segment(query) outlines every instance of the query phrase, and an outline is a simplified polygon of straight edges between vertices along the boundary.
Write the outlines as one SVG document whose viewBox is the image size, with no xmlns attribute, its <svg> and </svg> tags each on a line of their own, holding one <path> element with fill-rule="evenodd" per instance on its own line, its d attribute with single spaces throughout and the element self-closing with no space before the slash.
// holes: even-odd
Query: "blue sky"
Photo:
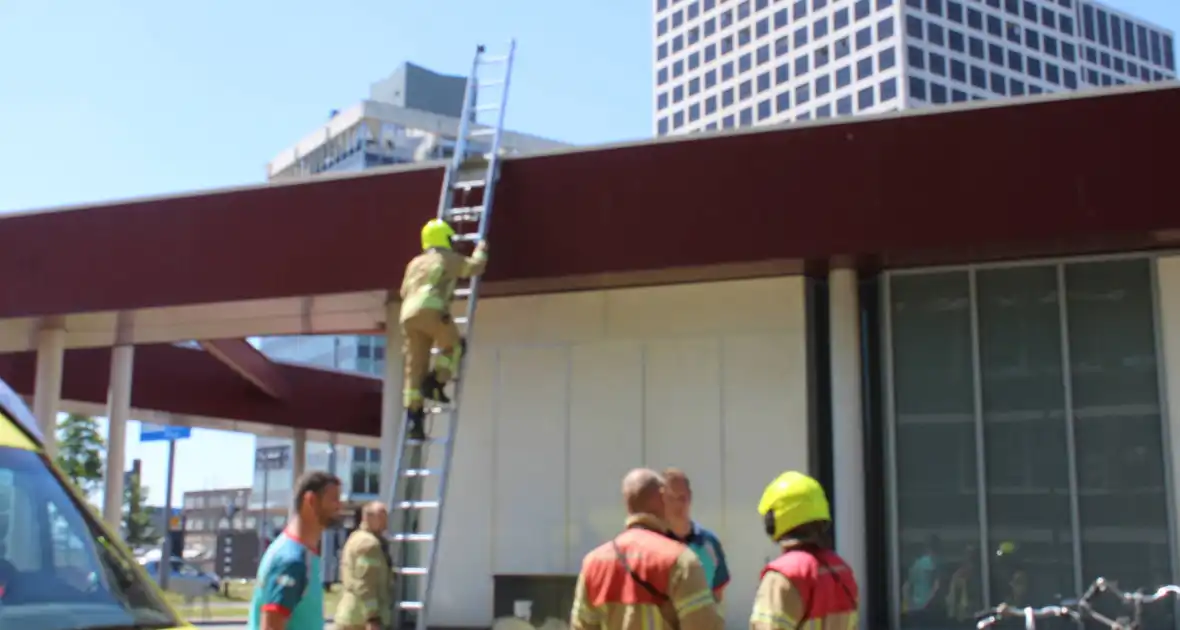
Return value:
<svg viewBox="0 0 1180 630">
<path fill-rule="evenodd" d="M 342 0 L 337 3 L 305 0 L 203 0 L 199 2 L 38 0 L 0 0 L 0 212 L 14 210 L 260 182 L 267 161 L 325 120 L 330 109 L 346 107 L 366 96 L 369 84 L 389 74 L 398 63 L 409 60 L 442 72 L 465 74 L 476 43 L 518 39 L 520 47 L 506 123 L 512 128 L 577 143 L 598 143 L 650 135 L 651 79 L 651 0 Z M 186 490 L 250 484 L 253 437 L 199 430 L 193 439 L 179 446 L 175 499 Z M 138 426 L 129 427 L 129 457 L 142 457 L 153 501 L 163 501 L 165 444 L 138 444 Z M 1180 31 L 1180 3 L 1175 0 L 1114 0 L 1117 7 Z"/>
</svg>

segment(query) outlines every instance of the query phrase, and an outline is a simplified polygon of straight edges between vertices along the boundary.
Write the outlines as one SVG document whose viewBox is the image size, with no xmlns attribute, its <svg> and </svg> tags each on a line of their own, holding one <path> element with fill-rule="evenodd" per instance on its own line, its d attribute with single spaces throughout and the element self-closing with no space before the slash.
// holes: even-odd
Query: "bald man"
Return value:
<svg viewBox="0 0 1180 630">
<path fill-rule="evenodd" d="M 342 550 L 340 572 L 343 585 L 343 594 L 338 604 L 334 619 L 336 630 L 384 630 L 391 627 L 392 599 L 392 570 L 385 548 L 384 535 L 388 520 L 388 511 L 385 505 L 379 502 L 371 502 L 363 506 L 359 526 L 349 537 Z"/>
<path fill-rule="evenodd" d="M 628 515 L 623 533 L 585 555 L 577 583 L 571 617 L 571 630 L 650 630 L 654 625 L 654 615 L 660 615 L 668 626 L 680 630 L 722 630 L 724 626 L 700 561 L 692 551 L 673 537 L 665 520 L 665 480 L 651 469 L 634 469 L 623 478 L 622 492 Z"/>
</svg>

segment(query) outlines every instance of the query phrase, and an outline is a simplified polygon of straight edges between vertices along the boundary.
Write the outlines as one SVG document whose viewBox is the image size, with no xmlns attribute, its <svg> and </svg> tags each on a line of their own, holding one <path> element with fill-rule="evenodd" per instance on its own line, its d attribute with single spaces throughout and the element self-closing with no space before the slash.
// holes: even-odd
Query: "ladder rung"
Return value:
<svg viewBox="0 0 1180 630">
<path fill-rule="evenodd" d="M 466 298 L 470 296 L 473 291 L 469 288 L 457 288 L 453 293 L 453 297 L 458 298 Z"/>
<path fill-rule="evenodd" d="M 484 57 L 479 61 L 483 64 L 489 64 L 502 63 L 508 60 L 508 56 L 503 55 L 499 56 Z"/>
<path fill-rule="evenodd" d="M 486 180 L 480 179 L 475 180 L 471 180 L 456 182 L 453 186 L 454 189 L 469 190 L 475 188 L 481 188 L 486 186 Z"/>
<path fill-rule="evenodd" d="M 494 81 L 482 82 L 478 83 L 478 87 L 481 88 L 497 87 L 505 84 L 504 80 L 498 80 Z"/>
<path fill-rule="evenodd" d="M 440 505 L 439 501 L 403 501 L 396 504 L 396 509 L 437 509 Z"/>
<path fill-rule="evenodd" d="M 477 112 L 494 111 L 500 108 L 500 104 L 486 104 L 482 105 L 478 105 L 473 108 L 473 111 Z"/>
<path fill-rule="evenodd" d="M 398 607 L 402 610 L 421 610 L 423 606 L 422 602 L 414 601 L 403 601 L 398 603 Z"/>
<path fill-rule="evenodd" d="M 466 233 L 462 234 L 457 234 L 452 238 L 458 242 L 474 242 L 480 240 L 481 236 L 477 233 Z"/>
<path fill-rule="evenodd" d="M 424 567 L 404 567 L 400 568 L 396 568 L 392 571 L 397 574 L 408 575 L 427 575 L 429 571 Z"/>
<path fill-rule="evenodd" d="M 405 532 L 399 532 L 390 537 L 400 543 L 430 543 L 434 538 L 434 533 Z"/>
<path fill-rule="evenodd" d="M 468 322 L 468 318 L 466 317 L 455 317 L 453 320 L 456 325 L 466 325 Z"/>
<path fill-rule="evenodd" d="M 406 471 L 403 476 L 408 477 L 425 477 L 438 475 L 440 471 L 423 468 L 418 468 L 416 469 L 410 469 Z"/>
<path fill-rule="evenodd" d="M 482 215 L 484 209 L 483 206 L 462 206 L 458 207 L 454 207 L 447 211 L 446 214 L 447 218 L 463 220 L 465 218 L 469 217 L 473 219 Z"/>
<path fill-rule="evenodd" d="M 395 533 L 392 538 L 399 543 L 430 543 L 434 538 L 434 533 Z"/>
<path fill-rule="evenodd" d="M 450 441 L 448 438 L 432 437 L 427 437 L 425 440 L 411 439 L 406 440 L 406 445 L 413 446 L 424 446 L 428 444 L 445 444 Z"/>
<path fill-rule="evenodd" d="M 440 405 L 436 404 L 424 408 L 425 412 L 433 415 L 437 415 L 453 411 L 455 408 L 453 404 L 449 405 Z"/>
<path fill-rule="evenodd" d="M 482 128 L 470 131 L 469 134 L 471 137 L 475 137 L 494 136 L 496 132 L 496 129 L 491 127 Z"/>
</svg>

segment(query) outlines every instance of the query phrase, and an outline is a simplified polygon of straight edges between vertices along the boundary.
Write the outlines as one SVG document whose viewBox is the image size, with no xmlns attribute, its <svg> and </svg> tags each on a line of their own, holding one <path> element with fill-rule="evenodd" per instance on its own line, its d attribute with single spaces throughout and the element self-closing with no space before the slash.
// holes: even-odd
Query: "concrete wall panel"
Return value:
<svg viewBox="0 0 1180 630">
<path fill-rule="evenodd" d="M 694 512 L 703 523 L 715 523 L 721 515 L 723 501 L 721 483 L 721 402 L 720 339 L 710 337 L 652 341 L 646 345 L 645 379 L 646 390 L 643 432 L 644 463 L 658 470 L 672 465 L 684 469 L 692 481 L 694 492 Z"/>
<path fill-rule="evenodd" d="M 739 628 L 748 622 L 749 601 L 756 589 L 760 566 L 776 553 L 774 544 L 765 537 L 756 508 L 765 485 L 786 469 L 807 470 L 808 458 L 806 352 L 804 342 L 802 312 L 792 322 L 799 328 L 777 335 L 733 336 L 725 340 L 722 359 L 723 371 L 722 399 L 723 403 L 721 469 L 723 512 L 713 526 L 723 542 L 731 568 L 731 582 L 727 596 L 734 605 L 726 607 L 727 625 Z"/>
<path fill-rule="evenodd" d="M 432 596 L 431 624 L 455 627 L 487 626 L 489 612 L 493 605 L 492 565 L 493 543 L 498 534 L 492 524 L 494 493 L 492 472 L 494 465 L 495 406 L 498 399 L 498 352 L 496 348 L 474 343 L 468 360 L 462 400 L 463 410 L 456 442 L 446 505 L 436 578 L 439 582 Z"/>
<path fill-rule="evenodd" d="M 807 467 L 807 390 L 804 287 L 802 278 L 773 279 L 486 300 L 482 307 L 464 395 L 464 410 L 451 483 L 431 624 L 450 626 L 487 626 L 491 621 L 493 574 L 546 575 L 577 573 L 584 553 L 619 533 L 623 518 L 619 484 L 624 473 L 635 466 L 682 467 L 693 479 L 696 518 L 722 536 L 734 575 L 726 609 L 729 626 L 745 626 L 758 572 L 773 548 L 764 538 L 755 509 L 762 488 L 780 470 Z"/>
<path fill-rule="evenodd" d="M 582 556 L 617 533 L 625 515 L 620 498 L 620 482 L 623 475 L 643 459 L 641 432 L 643 425 L 643 347 L 640 343 L 623 341 L 574 346 L 571 356 L 570 441 L 568 468 L 568 482 L 570 543 L 567 562 L 571 572 L 579 570 Z"/>
<path fill-rule="evenodd" d="M 522 347 L 501 349 L 499 363 L 501 396 L 496 407 L 493 528 L 496 533 L 493 549 L 493 571 L 497 574 L 560 574 L 567 573 L 567 471 L 568 380 L 569 372 L 568 349 L 564 347 Z"/>
</svg>

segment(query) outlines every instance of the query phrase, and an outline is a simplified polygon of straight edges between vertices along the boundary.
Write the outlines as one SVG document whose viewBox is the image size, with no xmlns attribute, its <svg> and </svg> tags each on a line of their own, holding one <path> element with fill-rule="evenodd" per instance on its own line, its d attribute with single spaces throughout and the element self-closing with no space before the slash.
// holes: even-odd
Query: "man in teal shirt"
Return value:
<svg viewBox="0 0 1180 630">
<path fill-rule="evenodd" d="M 332 475 L 318 471 L 305 474 L 296 486 L 293 514 L 286 528 L 267 549 L 260 562 L 247 628 L 251 630 L 324 630 L 323 582 L 319 546 L 323 531 L 333 523 L 340 511 L 340 480 Z"/>
<path fill-rule="evenodd" d="M 714 533 L 700 525 L 691 518 L 692 491 L 690 482 L 684 472 L 675 468 L 668 468 L 663 472 L 666 483 L 665 503 L 667 507 L 666 518 L 674 536 L 695 552 L 705 570 L 706 580 L 712 589 L 715 600 L 722 603 L 724 591 L 730 580 L 730 576 L 725 556 L 720 541 Z"/>
</svg>

